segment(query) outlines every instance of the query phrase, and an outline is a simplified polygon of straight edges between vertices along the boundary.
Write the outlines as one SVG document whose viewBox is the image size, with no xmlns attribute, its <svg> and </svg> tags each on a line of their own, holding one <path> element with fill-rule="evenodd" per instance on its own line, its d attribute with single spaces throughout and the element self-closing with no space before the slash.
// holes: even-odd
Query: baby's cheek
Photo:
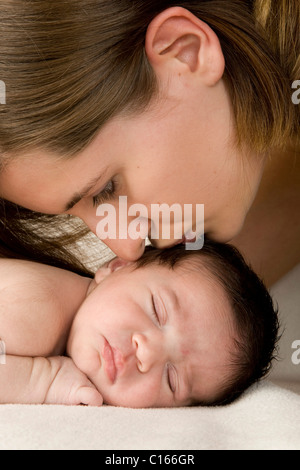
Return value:
<svg viewBox="0 0 300 470">
<path fill-rule="evenodd" d="M 154 373 L 154 374 L 149 373 L 149 375 L 138 372 L 138 374 L 128 378 L 128 380 L 117 380 L 115 385 L 106 391 L 108 391 L 108 397 L 106 395 L 107 403 L 114 406 L 119 406 L 131 408 L 148 408 L 166 406 L 170 405 L 169 395 L 165 391 L 166 387 L 162 382 L 162 376 L 161 372 L 158 374 Z"/>
<path fill-rule="evenodd" d="M 189 356 L 190 354 L 190 350 L 186 348 L 181 348 L 181 350 L 180 350 L 182 355 L 185 356 Z"/>
<path fill-rule="evenodd" d="M 80 345 L 80 347 L 76 347 L 76 342 L 71 349 L 71 352 L 70 356 L 73 360 L 75 364 L 83 373 L 87 375 L 90 380 L 96 375 L 101 367 L 101 358 L 99 352 L 95 349 L 91 347 L 88 343 L 85 345 Z"/>
</svg>

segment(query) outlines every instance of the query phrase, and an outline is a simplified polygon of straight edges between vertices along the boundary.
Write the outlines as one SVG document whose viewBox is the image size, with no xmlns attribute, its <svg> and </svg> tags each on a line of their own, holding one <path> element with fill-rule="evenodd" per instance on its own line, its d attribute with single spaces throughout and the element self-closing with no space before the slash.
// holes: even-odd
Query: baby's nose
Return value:
<svg viewBox="0 0 300 470">
<path fill-rule="evenodd" d="M 164 361 L 164 353 L 162 345 L 162 342 L 156 341 L 154 339 L 150 340 L 147 336 L 141 333 L 135 333 L 132 338 L 133 345 L 135 349 L 136 356 L 138 369 L 143 373 L 147 373 L 152 367 L 160 361 Z"/>
</svg>

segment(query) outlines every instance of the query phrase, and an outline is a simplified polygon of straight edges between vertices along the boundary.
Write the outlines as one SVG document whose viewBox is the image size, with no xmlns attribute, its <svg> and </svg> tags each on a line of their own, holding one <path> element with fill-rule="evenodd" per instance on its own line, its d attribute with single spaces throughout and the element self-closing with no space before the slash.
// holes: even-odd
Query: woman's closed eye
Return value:
<svg viewBox="0 0 300 470">
<path fill-rule="evenodd" d="M 117 190 L 116 185 L 116 181 L 114 180 L 110 180 L 104 189 L 97 195 L 92 198 L 93 200 L 93 206 L 96 207 L 112 199 L 115 195 Z"/>
</svg>

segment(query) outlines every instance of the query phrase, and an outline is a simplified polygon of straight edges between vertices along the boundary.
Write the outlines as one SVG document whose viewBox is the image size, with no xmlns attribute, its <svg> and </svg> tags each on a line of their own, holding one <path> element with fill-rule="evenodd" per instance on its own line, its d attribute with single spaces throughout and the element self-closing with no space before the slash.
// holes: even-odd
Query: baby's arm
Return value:
<svg viewBox="0 0 300 470">
<path fill-rule="evenodd" d="M 0 338 L 5 342 L 7 354 L 15 356 L 44 357 L 60 355 L 64 354 L 68 333 L 74 317 L 78 309 L 85 298 L 91 280 L 77 275 L 67 271 L 31 262 L 6 259 L 0 259 Z"/>
<path fill-rule="evenodd" d="M 100 406 L 102 402 L 102 397 L 85 375 L 78 370 L 71 359 L 59 356 L 65 352 L 67 336 L 75 314 L 86 295 L 90 280 L 76 275 L 72 273 L 51 267 L 24 261 L 0 259 L 0 337 L 2 342 L 6 347 L 5 365 L 1 360 L 0 367 L 0 403 L 41 404 L 61 404 L 72 405 L 83 404 Z"/>
<path fill-rule="evenodd" d="M 101 406 L 103 402 L 102 396 L 82 372 L 76 367 L 71 359 L 66 357 L 59 357 L 45 358 L 41 357 L 31 358 L 27 357 L 5 356 L 5 364 L 0 364 L 0 404 L 46 404 L 79 405 L 81 404 L 93 406 Z"/>
</svg>

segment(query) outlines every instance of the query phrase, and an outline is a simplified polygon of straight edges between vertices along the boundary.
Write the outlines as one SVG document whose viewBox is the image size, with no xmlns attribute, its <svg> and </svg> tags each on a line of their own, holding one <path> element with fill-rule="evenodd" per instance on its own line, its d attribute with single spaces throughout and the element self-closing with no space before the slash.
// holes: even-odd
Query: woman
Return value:
<svg viewBox="0 0 300 470">
<path fill-rule="evenodd" d="M 26 1 L 15 0 L 1 3 L 1 78 L 6 85 L 6 104 L 1 107 L 0 141 L 2 166 L 0 188 L 2 200 L 2 255 L 51 261 L 48 255 L 41 257 L 46 242 L 52 258 L 63 268 L 76 262 L 68 256 L 66 242 L 74 242 L 74 231 L 54 240 L 39 226 L 38 221 L 50 222 L 53 213 L 80 217 L 95 234 L 99 220 L 95 207 L 105 201 L 115 206 L 118 221 L 119 196 L 126 196 L 128 205 L 139 203 L 149 210 L 153 204 L 205 204 L 205 236 L 220 241 L 234 241 L 270 284 L 300 260 L 298 244 L 300 225 L 296 218 L 299 212 L 299 162 L 296 158 L 299 126 L 299 107 L 292 102 L 292 85 L 300 76 L 300 8 L 298 0 L 280 1 L 182 0 L 178 2 L 157 0 L 147 1 L 70 0 L 66 2 Z M 114 237 L 104 242 L 121 258 L 135 260 L 143 254 L 145 234 L 151 236 L 153 221 L 150 216 L 143 219 L 143 238 Z M 183 241 L 187 231 L 183 230 L 181 236 L 166 240 L 161 237 L 153 242 L 159 248 Z M 194 219 L 185 230 L 195 230 Z M 277 269 L 272 265 L 275 252 L 277 261 Z M 259 259 L 254 258 L 260 246 Z M 278 247 L 278 235 L 283 246 Z"/>
</svg>

